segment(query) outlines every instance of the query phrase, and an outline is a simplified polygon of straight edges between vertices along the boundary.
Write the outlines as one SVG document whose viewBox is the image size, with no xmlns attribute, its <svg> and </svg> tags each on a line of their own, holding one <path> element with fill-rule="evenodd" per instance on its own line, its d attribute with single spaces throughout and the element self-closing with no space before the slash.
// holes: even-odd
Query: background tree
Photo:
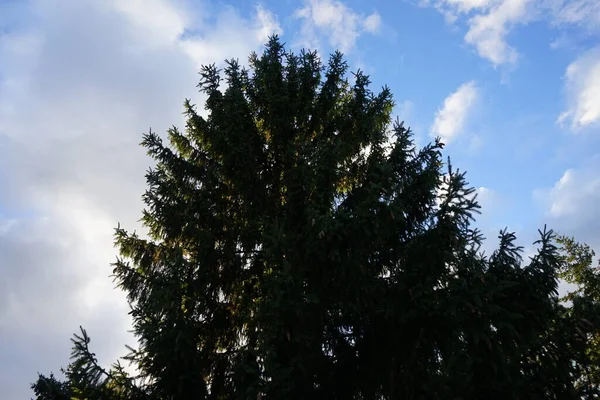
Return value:
<svg viewBox="0 0 600 400">
<path fill-rule="evenodd" d="M 570 237 L 562 236 L 557 239 L 561 249 L 561 264 L 559 276 L 574 287 L 562 299 L 564 303 L 560 307 L 559 312 L 563 323 L 562 327 L 568 340 L 571 362 L 575 367 L 575 386 L 581 398 L 595 399 L 600 397 L 600 329 L 600 276 L 598 268 L 593 266 L 595 252 L 587 245 L 579 243 Z"/>
<path fill-rule="evenodd" d="M 114 265 L 114 278 L 128 296 L 139 346 L 124 358 L 134 363 L 140 375 L 131 379 L 118 364 L 110 372 L 100 368 L 88 348 L 88 335 L 76 337 L 72 364 L 67 368 L 65 383 L 41 376 L 33 387 L 39 399 L 52 398 L 52 393 L 73 398 L 214 399 L 465 399 L 577 398 L 571 366 L 557 349 L 548 350 L 557 321 L 557 275 L 561 260 L 552 231 L 542 231 L 537 255 L 524 266 L 513 233 L 501 232 L 499 249 L 489 257 L 479 252 L 482 238 L 471 222 L 479 207 L 464 174 L 443 163 L 439 139 L 417 150 L 410 129 L 390 119 L 394 104 L 387 86 L 377 93 L 371 91 L 369 78 L 359 71 L 349 78 L 342 55 L 335 52 L 324 66 L 315 52 L 287 53 L 277 37 L 272 37 L 262 55 L 251 54 L 247 71 L 231 60 L 222 72 L 213 65 L 202 68 L 199 87 L 206 96 L 206 119 L 186 100 L 187 130 L 169 129 L 169 146 L 151 131 L 142 142 L 157 165 L 148 172 L 143 221 L 149 232 L 149 240 L 117 227 L 115 240 L 121 256 Z"/>
</svg>

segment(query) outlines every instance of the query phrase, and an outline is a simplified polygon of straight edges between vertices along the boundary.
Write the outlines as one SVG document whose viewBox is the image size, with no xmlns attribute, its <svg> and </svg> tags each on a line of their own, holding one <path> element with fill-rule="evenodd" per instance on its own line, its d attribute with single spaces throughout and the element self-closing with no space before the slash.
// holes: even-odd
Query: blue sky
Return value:
<svg viewBox="0 0 600 400">
<path fill-rule="evenodd" d="M 336 48 L 343 50 L 353 69 L 360 68 L 370 74 L 375 87 L 389 85 L 397 102 L 395 113 L 412 127 L 421 145 L 436 135 L 444 136 L 454 166 L 467 171 L 470 182 L 478 189 L 484 212 L 478 223 L 491 239 L 504 225 L 515 231 L 528 252 L 537 229 L 546 224 L 600 249 L 600 2 L 595 0 L 353 0 L 239 1 L 155 0 L 0 0 L 0 284 L 0 391 L 7 399 L 27 398 L 36 372 L 56 371 L 68 361 L 70 335 L 82 324 L 88 329 L 101 362 L 109 363 L 123 353 L 123 343 L 132 343 L 125 300 L 107 278 L 115 253 L 112 247 L 112 229 L 119 221 L 129 230 L 137 227 L 148 159 L 137 143 L 149 127 L 160 133 L 173 124 L 182 126 L 182 101 L 187 97 L 203 102 L 195 87 L 199 65 L 236 57 L 244 61 L 251 50 L 259 50 L 269 34 L 278 32 L 291 49 L 316 48 L 324 55 Z"/>
</svg>

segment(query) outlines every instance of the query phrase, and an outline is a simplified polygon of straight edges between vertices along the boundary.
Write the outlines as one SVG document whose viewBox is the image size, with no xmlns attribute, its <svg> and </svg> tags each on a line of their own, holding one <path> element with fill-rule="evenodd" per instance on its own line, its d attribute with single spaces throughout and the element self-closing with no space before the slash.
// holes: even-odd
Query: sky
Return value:
<svg viewBox="0 0 600 400">
<path fill-rule="evenodd" d="M 0 0 L 0 392 L 6 400 L 31 398 L 29 386 L 39 372 L 48 373 L 68 364 L 71 335 L 84 325 L 101 364 L 108 365 L 126 353 L 124 345 L 133 343 L 125 298 L 109 278 L 116 255 L 112 234 L 118 222 L 128 230 L 139 229 L 145 172 L 152 162 L 137 143 L 148 129 L 161 133 L 173 125 L 183 127 L 183 99 L 203 102 L 196 88 L 199 66 L 235 57 L 245 64 L 249 52 L 260 49 L 271 33 L 278 33 L 290 49 L 315 48 L 325 56 L 335 49 L 343 50 L 352 69 L 361 69 L 371 76 L 374 89 L 388 84 L 396 100 L 394 114 L 411 126 L 421 146 L 439 134 L 447 144 L 445 152 L 478 190 L 482 213 L 477 222 L 493 246 L 498 230 L 509 227 L 529 254 L 538 229 L 545 225 L 600 249 L 600 0 L 266 0 L 262 1 L 150 0 Z"/>
</svg>

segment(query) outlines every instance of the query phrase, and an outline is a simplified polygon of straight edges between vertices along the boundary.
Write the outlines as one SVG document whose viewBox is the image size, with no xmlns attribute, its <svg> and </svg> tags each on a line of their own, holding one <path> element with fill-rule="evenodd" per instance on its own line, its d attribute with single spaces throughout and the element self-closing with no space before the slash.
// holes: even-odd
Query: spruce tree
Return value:
<svg viewBox="0 0 600 400">
<path fill-rule="evenodd" d="M 213 65 L 202 68 L 199 89 L 206 95 L 205 118 L 189 100 L 185 102 L 186 130 L 169 129 L 167 144 L 154 131 L 144 136 L 142 144 L 157 164 L 148 173 L 142 220 L 150 235 L 147 239 L 117 227 L 116 242 L 120 255 L 114 266 L 114 279 L 128 296 L 139 346 L 124 358 L 134 364 L 140 375 L 130 378 L 118 364 L 108 371 L 102 368 L 88 348 L 89 338 L 85 332 L 74 339 L 73 363 L 65 370 L 66 382 L 40 376 L 34 387 L 38 399 L 62 398 L 89 399 L 493 399 L 574 398 L 574 377 L 561 372 L 560 358 L 545 350 L 557 317 L 557 275 L 561 262 L 552 231 L 540 231 L 539 252 L 524 266 L 513 234 L 502 230 L 498 250 L 488 257 L 478 251 L 483 238 L 473 226 L 473 217 L 479 208 L 474 191 L 462 173 L 443 160 L 440 139 L 418 149 L 411 130 L 392 118 L 394 103 L 388 87 L 372 92 L 369 77 L 360 71 L 351 75 L 341 53 L 335 52 L 325 64 L 314 51 L 288 52 L 274 35 L 261 55 L 251 54 L 248 71 L 232 59 L 221 72 Z"/>
</svg>

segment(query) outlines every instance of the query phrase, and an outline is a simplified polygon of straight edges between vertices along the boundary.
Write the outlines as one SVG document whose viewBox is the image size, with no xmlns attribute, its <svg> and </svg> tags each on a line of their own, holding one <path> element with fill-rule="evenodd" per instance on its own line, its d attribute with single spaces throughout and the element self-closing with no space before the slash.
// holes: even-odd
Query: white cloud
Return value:
<svg viewBox="0 0 600 400">
<path fill-rule="evenodd" d="M 442 107 L 437 111 L 434 122 L 430 129 L 431 136 L 441 136 L 443 143 L 449 143 L 460 134 L 464 127 L 470 112 L 477 99 L 478 93 L 478 88 L 473 80 L 462 85 L 453 93 L 445 99 Z"/>
<path fill-rule="evenodd" d="M 250 20 L 243 18 L 234 7 L 227 7 L 221 12 L 216 15 L 215 22 L 206 29 L 200 29 L 201 35 L 184 39 L 179 42 L 186 54 L 195 61 L 198 68 L 209 60 L 214 60 L 219 63 L 226 58 L 239 57 L 240 64 L 246 64 L 249 49 L 256 48 L 257 44 L 263 44 L 267 42 L 269 36 L 273 34 L 281 34 L 282 30 L 275 16 L 262 6 L 257 6 L 255 10 L 255 17 Z M 221 44 L 227 42 L 227 47 Z M 237 29 L 231 29 L 234 25 Z"/>
<path fill-rule="evenodd" d="M 597 173 L 600 168 L 600 156 L 596 156 L 581 166 L 566 170 L 551 188 L 538 189 L 534 191 L 534 198 L 545 213 L 546 221 L 550 227 L 570 236 L 575 236 L 577 240 L 586 242 L 593 247 L 600 247 L 600 178 Z"/>
<path fill-rule="evenodd" d="M 513 24 L 526 22 L 527 7 L 531 0 L 505 0 L 498 3 L 486 12 L 474 16 L 468 21 L 469 30 L 465 36 L 465 41 L 474 46 L 481 57 L 489 60 L 495 65 L 499 65 L 507 63 L 511 64 L 516 62 L 518 55 L 516 50 L 506 43 L 506 37 Z"/>
<path fill-rule="evenodd" d="M 151 35 L 152 42 L 175 42 L 184 31 L 184 30 L 191 22 L 186 11 L 190 11 L 182 9 L 181 3 L 177 8 L 162 0 L 130 0 L 126 1 L 118 0 L 111 0 L 104 3 L 105 7 L 116 10 L 127 16 L 130 24 L 131 32 L 135 34 Z"/>
<path fill-rule="evenodd" d="M 253 23 L 253 27 L 256 33 L 258 40 L 266 40 L 270 35 L 275 34 L 281 35 L 283 31 L 279 24 L 277 16 L 259 4 L 256 8 L 256 18 Z"/>
<path fill-rule="evenodd" d="M 303 20 L 301 31 L 300 45 L 314 49 L 319 47 L 318 34 L 324 35 L 328 37 L 329 44 L 334 48 L 346 53 L 350 52 L 354 47 L 359 36 L 365 32 L 373 34 L 378 32 L 381 26 L 381 18 L 379 14 L 375 12 L 367 16 L 362 15 L 355 12 L 340 1 L 334 0 L 306 0 L 304 7 L 296 10 L 295 16 Z"/>
<path fill-rule="evenodd" d="M 596 0 L 426 0 L 423 4 L 435 7 L 441 13 L 445 16 L 448 23 L 465 23 L 468 29 L 464 38 L 465 42 L 473 46 L 481 58 L 489 60 L 495 66 L 515 64 L 518 59 L 518 51 L 508 43 L 507 38 L 512 30 L 517 26 L 538 20 L 546 20 L 551 25 L 556 27 L 569 26 L 582 27 L 588 31 L 600 32 L 600 3 Z"/>
<path fill-rule="evenodd" d="M 584 168 L 580 170 L 568 169 L 556 183 L 549 192 L 549 215 L 556 218 L 565 217 L 572 217 L 582 212 L 581 205 L 590 200 L 590 196 L 595 198 L 600 196 L 600 178 L 589 173 L 592 172 Z"/>
<path fill-rule="evenodd" d="M 533 190 L 533 197 L 543 212 L 543 219 L 541 223 L 546 224 L 558 233 L 563 235 L 572 236 L 579 242 L 588 244 L 594 249 L 600 248 L 600 179 L 597 174 L 600 169 L 600 156 L 596 155 L 582 165 L 574 168 L 567 169 L 552 187 Z M 574 287 L 561 281 L 559 288 L 562 295 Z"/>
<path fill-rule="evenodd" d="M 530 6 L 535 0 L 427 0 L 424 4 L 434 7 L 445 16 L 447 22 L 452 24 L 464 20 L 460 17 L 465 17 L 468 30 L 464 38 L 466 42 L 474 47 L 480 57 L 487 59 L 496 66 L 504 64 L 512 64 L 516 62 L 518 57 L 517 51 L 507 43 L 506 38 L 512 28 L 516 25 L 528 22 L 531 17 Z"/>
<path fill-rule="evenodd" d="M 0 194 L 0 272 L 3 278 L 0 282 L 0 360 L 0 383 L 3 398 L 30 398 L 29 385 L 39 372 L 56 371 L 68 363 L 70 337 L 80 324 L 87 328 L 101 362 L 108 364 L 124 353 L 124 344 L 135 344 L 126 330 L 131 327 L 123 294 L 113 289 L 110 264 L 116 255 L 112 241 L 113 229 L 119 221 L 128 229 L 137 229 L 142 206 L 140 197 L 145 187 L 144 173 L 151 162 L 138 144 L 149 127 L 161 133 L 173 124 L 183 127 L 182 104 L 185 97 L 201 102 L 196 89 L 198 65 L 237 56 L 244 61 L 251 50 L 258 50 L 270 33 L 281 31 L 274 16 L 260 6 L 250 17 L 243 17 L 232 8 L 220 8 L 209 22 L 195 18 L 184 3 L 163 0 L 141 1 L 68 0 L 36 1 L 22 3 L 19 13 L 21 29 L 0 37 L 0 176 L 4 189 Z M 180 37 L 190 29 L 195 35 Z M 27 24 L 35 15 L 35 23 Z"/>
<path fill-rule="evenodd" d="M 571 128 L 576 130 L 596 124 L 600 123 L 600 46 L 585 53 L 566 68 L 565 79 L 566 91 L 569 108 L 560 115 L 557 122 L 560 124 L 570 121 Z"/>
</svg>

